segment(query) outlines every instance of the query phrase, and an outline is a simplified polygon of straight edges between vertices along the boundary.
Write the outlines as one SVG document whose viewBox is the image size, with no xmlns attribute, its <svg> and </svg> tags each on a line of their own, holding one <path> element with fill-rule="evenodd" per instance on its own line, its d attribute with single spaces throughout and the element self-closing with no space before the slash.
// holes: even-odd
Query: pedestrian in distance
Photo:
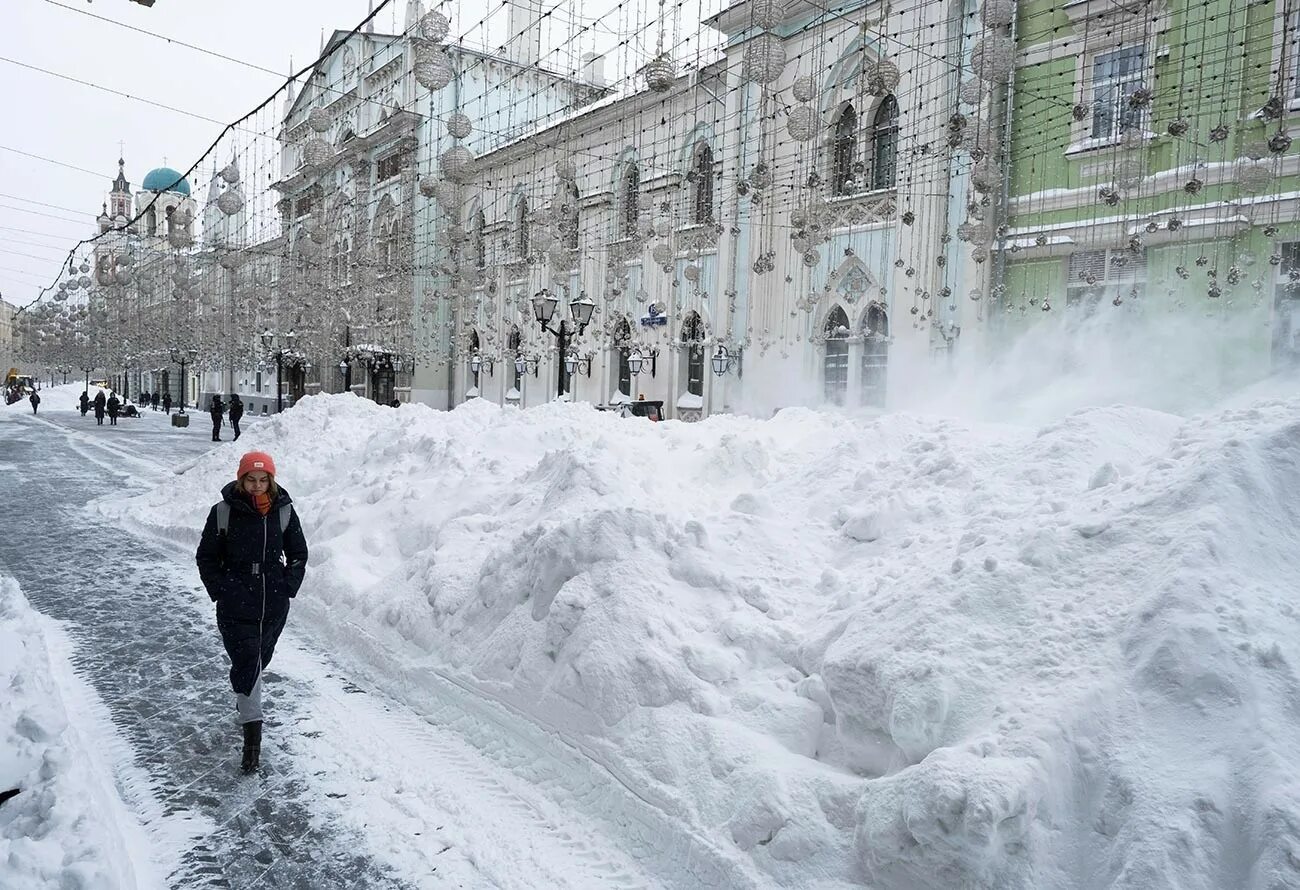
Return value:
<svg viewBox="0 0 1300 890">
<path fill-rule="evenodd" d="M 34 415 L 38 413 L 38 407 L 41 400 L 39 394 L 34 390 L 29 397 L 32 409 Z"/>
<path fill-rule="evenodd" d="M 83 391 L 79 398 L 80 410 L 83 417 L 87 414 L 90 404 L 90 400 L 87 391 Z"/>
<path fill-rule="evenodd" d="M 106 399 L 102 390 L 97 393 L 93 402 L 94 412 L 96 419 L 98 425 L 103 425 L 106 409 Z"/>
<path fill-rule="evenodd" d="M 159 406 L 160 396 L 158 392 L 154 391 L 150 397 L 150 401 L 152 410 L 157 411 Z"/>
<path fill-rule="evenodd" d="M 162 402 L 165 413 L 169 415 L 172 407 L 173 401 L 169 391 L 163 394 L 162 398 Z"/>
<path fill-rule="evenodd" d="M 107 413 L 110 420 L 110 425 L 117 425 L 117 419 L 119 415 L 121 407 L 121 402 L 116 395 L 115 392 L 111 392 L 107 400 L 106 405 Z"/>
<path fill-rule="evenodd" d="M 229 402 L 228 413 L 228 418 L 234 434 L 233 441 L 237 441 L 241 433 L 240 424 L 244 411 L 244 406 L 238 394 L 231 394 Z"/>
<path fill-rule="evenodd" d="M 218 394 L 213 394 L 211 400 L 209 411 L 213 423 L 212 438 L 214 442 L 221 441 L 220 432 L 225 407 Z"/>
<path fill-rule="evenodd" d="M 285 625 L 291 602 L 303 583 L 308 556 L 307 543 L 288 492 L 277 484 L 275 464 L 269 454 L 254 451 L 244 454 L 238 465 L 236 480 L 225 485 L 219 502 L 210 509 L 195 556 L 203 586 L 216 606 L 216 623 L 231 664 L 230 677 L 238 719 L 243 731 L 241 768 L 246 774 L 259 768 L 263 726 L 262 671 L 271 661 L 278 638 Z"/>
</svg>

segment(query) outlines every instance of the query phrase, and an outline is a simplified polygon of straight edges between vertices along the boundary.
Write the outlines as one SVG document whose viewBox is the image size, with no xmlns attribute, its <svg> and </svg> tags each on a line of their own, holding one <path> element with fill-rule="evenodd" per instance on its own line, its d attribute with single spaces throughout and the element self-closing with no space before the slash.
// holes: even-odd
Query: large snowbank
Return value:
<svg viewBox="0 0 1300 890">
<path fill-rule="evenodd" d="M 134 890 L 162 885 L 152 866 L 143 831 L 116 790 L 109 765 L 103 758 L 105 746 L 112 750 L 111 733 L 101 727 L 106 714 L 73 673 L 66 654 L 66 641 L 55 623 L 31 609 L 16 581 L 0 574 L 0 790 L 19 789 L 19 793 L 0 805 L 0 888 L 54 887 Z"/>
<path fill-rule="evenodd" d="M 522 412 L 475 401 L 447 414 L 409 405 L 393 411 L 350 396 L 316 396 L 203 457 L 162 488 L 113 508 L 192 547 L 205 514 L 245 448 L 269 449 L 298 505 L 313 555 L 296 616 L 343 646 L 353 628 L 422 668 L 432 667 L 565 735 L 684 825 L 721 843 L 737 863 L 767 872 L 773 885 L 814 888 L 861 883 L 880 888 L 1276 888 L 1300 886 L 1300 612 L 1294 604 L 1300 503 L 1300 401 L 1266 399 L 1188 419 L 1132 406 L 1082 409 L 1042 427 L 1003 426 L 899 414 L 870 418 L 789 408 L 770 420 L 720 416 L 692 425 L 615 418 L 582 405 L 554 404 Z"/>
</svg>

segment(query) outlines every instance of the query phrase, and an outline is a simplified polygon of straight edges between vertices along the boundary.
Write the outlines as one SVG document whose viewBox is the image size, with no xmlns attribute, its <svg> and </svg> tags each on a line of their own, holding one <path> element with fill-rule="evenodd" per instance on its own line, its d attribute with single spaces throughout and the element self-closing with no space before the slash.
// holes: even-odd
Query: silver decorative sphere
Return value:
<svg viewBox="0 0 1300 890">
<path fill-rule="evenodd" d="M 672 225 L 671 220 L 665 217 L 660 217 L 654 220 L 653 227 L 654 234 L 658 237 L 663 238 L 668 238 L 672 230 Z"/>
<path fill-rule="evenodd" d="M 79 287 L 84 290 L 88 290 L 91 286 L 92 282 L 89 276 L 83 273 L 77 280 Z"/>
<path fill-rule="evenodd" d="M 128 253 L 123 253 L 115 256 L 114 261 L 116 266 L 120 268 L 124 268 L 132 266 L 135 260 L 132 254 Z"/>
<path fill-rule="evenodd" d="M 449 32 L 450 26 L 448 18 L 440 12 L 430 11 L 421 18 L 419 25 L 420 36 L 428 41 L 439 42 L 444 40 Z"/>
<path fill-rule="evenodd" d="M 781 21 L 783 9 L 781 0 L 751 0 L 750 6 L 751 18 L 751 24 L 763 30 L 770 30 L 775 28 Z"/>
<path fill-rule="evenodd" d="M 651 252 L 652 257 L 657 265 L 663 266 L 672 262 L 674 256 L 673 251 L 670 245 L 666 243 L 662 243 L 655 245 Z"/>
<path fill-rule="evenodd" d="M 762 33 L 751 39 L 746 46 L 743 56 L 743 65 L 742 76 L 746 79 L 754 82 L 767 84 L 776 81 L 781 75 L 787 63 L 786 49 L 781 38 L 771 33 Z"/>
<path fill-rule="evenodd" d="M 115 273 L 116 282 L 120 285 L 129 285 L 133 279 L 133 271 L 129 268 L 118 268 Z"/>
<path fill-rule="evenodd" d="M 310 112 L 308 116 L 307 123 L 311 130 L 318 133 L 322 133 L 330 129 L 332 125 L 332 120 L 331 116 L 327 110 L 320 106 L 315 106 Z"/>
<path fill-rule="evenodd" d="M 964 103 L 972 106 L 977 105 L 981 102 L 984 95 L 984 85 L 978 78 L 971 78 L 962 83 L 959 87 L 958 92 L 958 98 Z"/>
<path fill-rule="evenodd" d="M 812 107 L 807 105 L 800 105 L 790 110 L 787 120 L 787 130 L 790 136 L 799 141 L 807 141 L 812 139 L 817 135 L 818 122 L 816 113 Z"/>
<path fill-rule="evenodd" d="M 1234 173 L 1237 185 L 1242 192 L 1249 194 L 1254 194 L 1264 191 L 1269 188 L 1273 177 L 1273 172 L 1269 163 L 1245 159 L 1241 159 L 1237 163 Z"/>
<path fill-rule="evenodd" d="M 177 225 L 172 227 L 168 234 L 168 241 L 171 246 L 179 248 L 189 246 L 192 242 L 192 237 L 184 226 Z"/>
<path fill-rule="evenodd" d="M 454 182 L 461 183 L 468 181 L 473 176 L 475 157 L 471 151 L 463 146 L 457 146 L 440 155 L 440 168 L 444 176 Z"/>
<path fill-rule="evenodd" d="M 1014 21 L 1016 13 L 1016 0 L 984 0 L 982 11 L 983 24 L 989 27 L 997 27 L 1008 26 Z"/>
<path fill-rule="evenodd" d="M 1009 78 L 1014 66 L 1014 46 L 1010 37 L 1000 36 L 987 36 L 976 42 L 971 54 L 971 67 L 976 76 L 985 81 L 1000 83 L 1005 83 Z"/>
<path fill-rule="evenodd" d="M 228 184 L 232 185 L 240 182 L 240 173 L 239 168 L 236 162 L 232 160 L 220 173 L 221 178 Z"/>
<path fill-rule="evenodd" d="M 449 57 L 439 49 L 435 49 L 418 55 L 413 67 L 413 74 L 416 81 L 423 87 L 431 91 L 437 91 L 442 89 L 450 83 L 454 76 L 454 69 Z"/>
<path fill-rule="evenodd" d="M 91 267 L 87 261 L 83 260 L 79 267 L 79 271 L 84 274 L 89 272 Z"/>
<path fill-rule="evenodd" d="M 425 176 L 420 178 L 418 187 L 421 195 L 427 198 L 432 198 L 436 196 L 437 192 L 438 181 L 432 176 Z"/>
<path fill-rule="evenodd" d="M 304 143 L 302 157 L 304 166 L 311 169 L 322 167 L 328 164 L 332 153 L 332 147 L 325 141 L 318 138 L 313 138 Z"/>
<path fill-rule="evenodd" d="M 643 73 L 647 87 L 653 91 L 661 93 L 666 92 L 670 89 L 675 78 L 675 69 L 670 55 L 664 52 L 650 61 L 643 69 Z"/>
<path fill-rule="evenodd" d="M 221 193 L 217 200 L 217 206 L 222 213 L 228 216 L 232 216 L 239 212 L 243 207 L 245 202 L 241 190 L 236 186 L 231 186 Z"/>
<path fill-rule="evenodd" d="M 803 252 L 802 257 L 802 261 L 805 266 L 810 268 L 816 266 L 820 261 L 820 252 L 811 248 Z"/>
<path fill-rule="evenodd" d="M 455 208 L 460 206 L 463 201 L 463 193 L 458 184 L 449 180 L 443 180 L 436 183 L 435 190 L 435 196 L 438 203 L 445 208 Z"/>
<path fill-rule="evenodd" d="M 468 116 L 458 111 L 451 114 L 446 120 L 445 125 L 448 133 L 455 138 L 459 139 L 463 139 L 469 136 L 473 131 L 473 125 L 471 120 Z"/>
<path fill-rule="evenodd" d="M 800 102 L 810 102 L 816 95 L 816 79 L 812 76 L 804 76 L 795 80 L 792 86 L 792 94 L 795 99 Z"/>
<path fill-rule="evenodd" d="M 701 270 L 699 266 L 695 264 L 688 264 L 683 271 L 684 277 L 688 280 L 694 282 L 698 282 L 701 275 Z"/>
<path fill-rule="evenodd" d="M 892 93 L 897 87 L 901 79 L 901 74 L 896 64 L 888 60 L 882 60 L 875 62 L 868 61 L 864 66 L 863 73 L 864 85 L 867 91 L 876 97 L 883 97 Z"/>
</svg>

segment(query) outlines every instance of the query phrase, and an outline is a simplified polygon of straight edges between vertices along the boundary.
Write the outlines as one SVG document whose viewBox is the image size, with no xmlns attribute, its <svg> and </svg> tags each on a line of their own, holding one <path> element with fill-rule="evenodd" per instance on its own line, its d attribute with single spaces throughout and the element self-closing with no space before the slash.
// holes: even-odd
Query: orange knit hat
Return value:
<svg viewBox="0 0 1300 890">
<path fill-rule="evenodd" d="M 238 465 L 237 478 L 241 478 L 249 472 L 260 470 L 265 472 L 272 476 L 276 474 L 274 462 L 270 455 L 264 452 L 252 451 L 243 455 Z"/>
</svg>

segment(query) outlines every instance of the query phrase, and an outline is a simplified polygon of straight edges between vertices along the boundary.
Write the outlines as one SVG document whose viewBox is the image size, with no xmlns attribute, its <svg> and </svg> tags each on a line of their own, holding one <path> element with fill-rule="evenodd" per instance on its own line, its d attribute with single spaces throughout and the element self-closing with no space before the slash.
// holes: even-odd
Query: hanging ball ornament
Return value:
<svg viewBox="0 0 1300 890">
<path fill-rule="evenodd" d="M 816 266 L 820 261 L 820 253 L 815 249 L 810 248 L 803 253 L 802 260 L 804 266 L 810 268 Z"/>
<path fill-rule="evenodd" d="M 812 107 L 807 105 L 801 105 L 791 109 L 787 121 L 787 131 L 792 138 L 798 141 L 809 141 L 817 135 L 817 116 Z"/>
<path fill-rule="evenodd" d="M 982 82 L 976 78 L 971 78 L 962 83 L 958 89 L 958 97 L 963 103 L 973 106 L 978 105 L 982 100 L 984 93 L 984 86 Z"/>
<path fill-rule="evenodd" d="M 236 162 L 232 160 L 220 173 L 221 178 L 228 184 L 233 185 L 240 181 L 240 173 L 239 168 Z"/>
<path fill-rule="evenodd" d="M 874 62 L 869 61 L 864 65 L 863 74 L 863 84 L 865 89 L 874 96 L 883 97 L 892 93 L 897 87 L 901 79 L 901 74 L 896 64 L 886 59 Z"/>
<path fill-rule="evenodd" d="M 437 195 L 438 187 L 438 181 L 433 176 L 425 176 L 420 178 L 419 183 L 419 190 L 422 196 L 426 198 L 433 198 Z"/>
<path fill-rule="evenodd" d="M 413 66 L 413 74 L 416 81 L 423 87 L 431 91 L 437 91 L 442 89 L 450 83 L 454 76 L 454 69 L 449 57 L 440 49 L 434 49 L 427 52 L 417 54 L 417 58 Z"/>
<path fill-rule="evenodd" d="M 816 96 L 816 82 L 813 76 L 804 76 L 795 80 L 792 86 L 792 94 L 795 100 L 801 102 L 810 102 Z"/>
<path fill-rule="evenodd" d="M 1014 47 L 1010 37 L 989 35 L 976 42 L 971 55 L 971 70 L 982 80 L 998 83 L 1005 83 L 1009 78 L 1014 66 Z"/>
<path fill-rule="evenodd" d="M 1016 5 L 1015 0 L 985 0 L 982 10 L 982 19 L 985 27 L 1002 27 L 1011 25 L 1015 19 L 1016 11 Z"/>
<path fill-rule="evenodd" d="M 786 51 L 782 39 L 774 34 L 765 32 L 758 35 L 749 41 L 744 51 L 742 76 L 747 80 L 765 84 L 774 82 L 780 77 L 787 63 Z"/>
<path fill-rule="evenodd" d="M 463 192 L 459 187 L 457 183 L 449 180 L 441 180 L 436 183 L 435 190 L 435 196 L 438 204 L 446 208 L 455 208 L 460 206 L 463 201 Z"/>
<path fill-rule="evenodd" d="M 667 53 L 661 53 L 649 62 L 643 69 L 643 74 L 647 87 L 654 92 L 663 93 L 671 89 L 675 76 L 675 71 L 671 56 Z"/>
<path fill-rule="evenodd" d="M 440 42 L 444 40 L 449 32 L 450 23 L 447 17 L 438 11 L 430 11 L 421 18 L 419 24 L 420 35 L 423 39 L 435 42 Z"/>
<path fill-rule="evenodd" d="M 673 252 L 669 244 L 661 243 L 655 246 L 651 251 L 652 257 L 657 265 L 665 266 L 671 263 L 673 259 Z"/>
<path fill-rule="evenodd" d="M 1284 131 L 1280 130 L 1268 139 L 1268 147 L 1270 151 L 1276 154 L 1283 154 L 1292 146 L 1292 138 Z"/>
<path fill-rule="evenodd" d="M 763 30 L 772 30 L 780 23 L 783 5 L 782 0 L 751 0 L 751 21 L 753 25 Z"/>
<path fill-rule="evenodd" d="M 440 168 L 444 176 L 454 182 L 461 183 L 468 181 L 473 175 L 475 156 L 471 151 L 463 146 L 457 146 L 440 155 Z"/>
<path fill-rule="evenodd" d="M 241 190 L 235 186 L 231 186 L 221 193 L 217 200 L 217 205 L 220 211 L 227 216 L 232 216 L 238 213 L 243 207 L 245 202 Z"/>
<path fill-rule="evenodd" d="M 446 120 L 445 125 L 448 133 L 455 138 L 459 139 L 463 139 L 469 136 L 473 131 L 472 121 L 468 116 L 458 111 L 451 114 Z"/>
<path fill-rule="evenodd" d="M 309 140 L 304 144 L 302 153 L 303 165 L 308 168 L 313 169 L 325 166 L 329 161 L 332 151 L 330 145 L 322 139 L 314 138 Z"/>
<path fill-rule="evenodd" d="M 320 106 L 312 107 L 307 119 L 307 122 L 310 129 L 317 133 L 323 133 L 330 129 L 332 122 L 332 117 L 326 109 Z"/>
<path fill-rule="evenodd" d="M 695 264 L 688 264 L 684 269 L 683 274 L 686 279 L 693 282 L 698 282 L 701 275 L 701 271 L 699 266 Z"/>
<path fill-rule="evenodd" d="M 1167 127 L 1168 134 L 1175 137 L 1180 137 L 1185 136 L 1190 129 L 1190 123 L 1184 118 L 1177 118 L 1169 123 Z"/>
</svg>

